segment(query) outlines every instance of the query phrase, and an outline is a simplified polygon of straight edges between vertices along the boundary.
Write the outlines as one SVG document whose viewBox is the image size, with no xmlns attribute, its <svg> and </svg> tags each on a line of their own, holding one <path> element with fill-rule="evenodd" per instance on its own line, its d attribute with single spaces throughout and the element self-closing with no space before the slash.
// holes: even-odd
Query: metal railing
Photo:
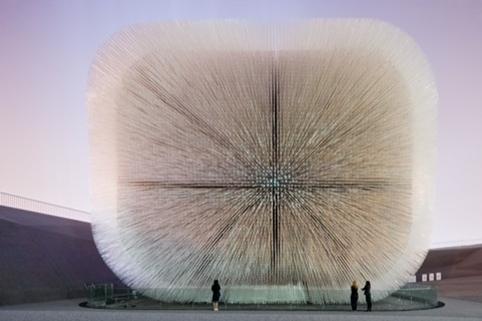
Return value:
<svg viewBox="0 0 482 321">
<path fill-rule="evenodd" d="M 10 207 L 12 208 L 34 212 L 80 221 L 90 223 L 91 221 L 91 217 L 90 213 L 70 208 L 36 200 L 24 197 L 14 195 L 2 192 L 0 192 L 0 206 Z"/>
</svg>

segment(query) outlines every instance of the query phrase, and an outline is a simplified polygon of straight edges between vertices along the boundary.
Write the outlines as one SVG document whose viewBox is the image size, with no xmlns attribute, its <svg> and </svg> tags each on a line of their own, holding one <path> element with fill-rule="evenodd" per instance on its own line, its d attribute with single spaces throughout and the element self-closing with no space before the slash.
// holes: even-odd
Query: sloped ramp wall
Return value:
<svg viewBox="0 0 482 321">
<path fill-rule="evenodd" d="M 5 305 L 75 298 L 85 298 L 87 294 L 83 283 L 107 283 L 122 284 L 105 264 L 98 252 L 93 241 L 90 224 L 83 222 L 72 220 L 6 207 L 0 205 L 0 305 Z"/>
</svg>

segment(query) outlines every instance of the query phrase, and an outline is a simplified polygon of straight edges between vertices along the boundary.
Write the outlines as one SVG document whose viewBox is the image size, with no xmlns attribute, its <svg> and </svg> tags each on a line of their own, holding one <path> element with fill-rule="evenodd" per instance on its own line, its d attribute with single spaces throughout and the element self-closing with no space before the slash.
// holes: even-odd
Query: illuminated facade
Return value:
<svg viewBox="0 0 482 321">
<path fill-rule="evenodd" d="M 428 250 L 433 207 L 436 103 L 437 97 L 430 69 L 421 51 L 407 35 L 391 25 L 377 20 L 337 20 L 168 22 L 134 25 L 118 32 L 102 46 L 95 59 L 90 74 L 88 96 L 91 145 L 91 164 L 94 238 L 101 255 L 114 272 L 128 285 L 158 300 L 185 302 L 210 301 L 210 285 L 215 278 L 221 281 L 223 301 L 246 303 L 288 302 L 325 304 L 348 302 L 351 282 L 371 280 L 375 301 L 398 289 L 417 271 Z"/>
</svg>

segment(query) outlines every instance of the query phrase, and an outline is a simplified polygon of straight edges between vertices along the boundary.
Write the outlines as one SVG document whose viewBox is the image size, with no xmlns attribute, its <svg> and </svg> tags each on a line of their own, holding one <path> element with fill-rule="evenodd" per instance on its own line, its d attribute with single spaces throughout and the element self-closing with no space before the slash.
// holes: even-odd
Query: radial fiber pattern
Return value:
<svg viewBox="0 0 482 321">
<path fill-rule="evenodd" d="M 436 93 L 429 68 L 419 49 L 406 34 L 385 23 L 367 20 L 307 20 L 275 22 L 236 21 L 166 22 L 131 26 L 117 33 L 105 43 L 95 58 L 90 75 L 88 98 L 90 122 L 93 214 L 92 221 L 95 240 L 103 259 L 124 282 L 146 294 L 160 300 L 185 302 L 210 300 L 210 285 L 215 278 L 221 281 L 224 302 L 309 302 L 321 304 L 348 302 L 351 281 L 371 280 L 376 300 L 399 288 L 417 269 L 427 253 L 433 197 L 433 168 Z"/>
</svg>

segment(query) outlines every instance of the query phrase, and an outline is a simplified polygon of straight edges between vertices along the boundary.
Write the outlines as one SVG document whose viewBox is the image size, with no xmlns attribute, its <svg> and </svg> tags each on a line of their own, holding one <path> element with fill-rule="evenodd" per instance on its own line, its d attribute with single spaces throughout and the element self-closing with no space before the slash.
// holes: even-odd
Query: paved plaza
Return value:
<svg viewBox="0 0 482 321">
<path fill-rule="evenodd" d="M 0 306 L 0 321 L 22 321 L 26 320 L 53 321 L 79 320 L 86 321 L 141 321 L 182 321 L 187 320 L 214 321 L 219 320 L 242 321 L 246 320 L 261 321 L 318 320 L 328 321 L 333 320 L 384 320 L 391 321 L 414 320 L 440 320 L 444 321 L 453 320 L 482 320 L 482 303 L 439 297 L 440 301 L 445 303 L 445 307 L 425 310 L 409 311 L 376 311 L 376 305 L 374 305 L 374 311 L 370 313 L 362 311 L 275 311 L 247 311 L 221 310 L 217 312 L 206 310 L 148 310 L 144 311 L 136 310 L 113 310 L 84 308 L 79 306 L 81 299 L 58 301 L 30 304 Z"/>
</svg>

